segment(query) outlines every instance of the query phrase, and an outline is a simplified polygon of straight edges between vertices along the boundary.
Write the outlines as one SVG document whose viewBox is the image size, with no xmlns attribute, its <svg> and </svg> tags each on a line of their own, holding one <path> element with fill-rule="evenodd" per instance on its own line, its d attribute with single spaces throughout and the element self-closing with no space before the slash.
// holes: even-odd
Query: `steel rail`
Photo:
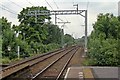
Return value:
<svg viewBox="0 0 120 80">
<path fill-rule="evenodd" d="M 55 54 L 50 55 L 50 57 L 55 55 L 61 52 L 65 51 L 65 49 L 60 49 L 60 51 L 58 50 L 47 53 L 43 55 L 38 56 L 38 57 L 33 58 L 29 60 L 29 59 L 25 61 L 12 65 L 5 68 L 1 71 L 0 70 L 0 74 L 3 74 L 5 72 L 15 68 L 26 63 L 36 59 L 42 57 L 46 55 L 49 55 L 49 54 L 53 53 Z M 40 61 L 46 60 L 44 59 Z M 38 62 L 39 61 L 35 62 L 38 63 Z M 2 78 L 4 78 L 3 75 Z M 30 64 L 29 66 L 31 66 Z M 58 52 L 57 53 L 57 51 L 58 51 Z M 20 68 L 20 70 L 21 70 L 21 69 Z M 9 75 L 10 75 L 10 74 L 9 73 Z M 8 75 L 7 74 L 7 76 L 8 76 Z M 6 76 L 5 75 L 5 77 L 6 77 Z M 49 57 L 49 56 L 48 56 L 48 57 Z"/>
<path fill-rule="evenodd" d="M 63 67 L 61 71 L 57 77 L 56 80 L 59 80 L 60 77 L 69 63 L 72 58 L 79 48 L 77 49 L 76 50 L 70 57 L 66 63 Z"/>
<path fill-rule="evenodd" d="M 29 65 L 29 66 L 33 66 L 34 65 L 47 59 L 51 57 L 61 53 L 62 52 L 66 51 L 64 50 L 57 53 L 57 54 L 55 53 L 54 53 L 51 55 L 47 57 L 42 59 L 43 60 L 38 60 L 37 62 L 33 62 L 35 63 Z"/>
<path fill-rule="evenodd" d="M 44 72 L 50 67 L 58 61 L 67 54 L 73 50 L 77 48 L 76 47 L 74 48 L 73 48 L 64 54 L 60 56 L 60 57 L 53 61 L 53 62 L 43 69 L 41 70 L 43 71 L 41 71 L 32 77 L 32 80 L 33 80 Z"/>
</svg>

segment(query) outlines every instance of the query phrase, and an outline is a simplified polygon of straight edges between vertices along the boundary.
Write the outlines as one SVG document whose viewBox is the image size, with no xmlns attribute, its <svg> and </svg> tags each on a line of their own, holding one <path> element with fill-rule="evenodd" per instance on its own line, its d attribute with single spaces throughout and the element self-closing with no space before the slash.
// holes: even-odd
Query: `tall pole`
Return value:
<svg viewBox="0 0 120 80">
<path fill-rule="evenodd" d="M 20 46 L 16 46 L 19 48 L 17 48 L 18 60 L 20 57 Z"/>
<path fill-rule="evenodd" d="M 77 15 L 78 13 L 78 3 L 77 5 Z"/>
<path fill-rule="evenodd" d="M 64 39 L 63 41 L 64 35 L 64 29 L 61 29 L 61 45 L 63 49 L 64 47 Z M 63 24 L 63 26 L 64 26 L 64 25 Z"/>
<path fill-rule="evenodd" d="M 72 6 L 76 6 L 77 13 L 78 15 L 78 4 Z"/>
<path fill-rule="evenodd" d="M 78 8 L 78 4 L 76 5 L 72 5 L 77 7 L 76 10 L 58 10 L 60 11 L 56 10 L 57 11 L 53 10 L 55 11 L 50 11 L 50 14 L 48 13 L 45 12 L 47 11 L 38 11 L 35 13 L 34 9 L 33 11 L 29 11 L 27 15 L 28 16 L 35 16 L 36 13 L 36 17 L 40 15 L 51 15 L 55 15 L 55 24 L 57 24 L 57 22 L 56 17 L 57 19 L 56 15 L 67 15 L 76 14 L 76 15 L 80 14 L 81 16 L 85 18 L 85 56 L 87 52 L 87 10 L 79 10 Z M 81 13 L 85 12 L 85 16 Z"/>
<path fill-rule="evenodd" d="M 57 17 L 55 13 L 55 25 L 57 25 Z"/>
<path fill-rule="evenodd" d="M 20 46 L 18 44 L 17 49 L 18 60 L 20 57 Z M 17 35 L 16 33 L 16 37 L 20 36 L 19 35 L 19 33 L 21 33 L 21 31 L 18 31 Z"/>
<path fill-rule="evenodd" d="M 35 23 L 37 23 L 37 11 L 35 9 Z"/>
<path fill-rule="evenodd" d="M 86 57 L 87 49 L 87 9 L 85 12 L 85 47 L 84 52 L 85 50 L 85 55 Z"/>
</svg>

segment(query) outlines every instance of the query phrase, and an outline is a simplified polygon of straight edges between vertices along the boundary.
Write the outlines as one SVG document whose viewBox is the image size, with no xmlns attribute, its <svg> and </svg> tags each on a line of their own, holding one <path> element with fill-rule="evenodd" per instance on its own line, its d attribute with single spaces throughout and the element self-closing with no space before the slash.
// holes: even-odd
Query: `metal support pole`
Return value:
<svg viewBox="0 0 120 80">
<path fill-rule="evenodd" d="M 85 55 L 86 57 L 87 49 L 87 9 L 85 12 Z"/>
<path fill-rule="evenodd" d="M 57 17 L 55 13 L 55 25 L 57 25 Z"/>
<path fill-rule="evenodd" d="M 84 49 L 85 53 L 85 57 L 86 56 L 87 50 L 87 10 L 79 10 L 78 8 L 78 4 L 76 5 L 72 5 L 77 7 L 76 10 L 58 10 L 54 11 L 56 10 L 48 12 L 46 10 L 44 11 L 45 10 L 41 11 L 36 11 L 36 13 L 33 9 L 33 11 L 29 11 L 27 15 L 28 16 L 36 16 L 36 18 L 37 20 L 37 16 L 42 15 L 55 15 L 55 21 L 55 25 L 57 25 L 57 18 L 56 20 L 57 16 L 56 15 L 78 15 L 78 14 L 85 18 L 85 51 Z M 85 16 L 81 13 L 85 12 Z"/>
<path fill-rule="evenodd" d="M 17 49 L 17 54 L 19 60 L 20 57 L 20 46 L 18 44 Z M 20 35 L 18 34 L 22 32 L 20 31 L 19 30 L 17 34 L 16 32 L 16 37 L 18 37 Z"/>
<path fill-rule="evenodd" d="M 35 9 L 35 23 L 37 23 L 37 11 Z"/>
<path fill-rule="evenodd" d="M 77 15 L 78 13 L 78 3 L 77 5 Z"/>
<path fill-rule="evenodd" d="M 18 46 L 18 52 L 17 50 L 18 54 L 17 52 L 18 56 L 18 60 L 20 57 L 20 52 L 19 54 L 20 50 L 20 46 Z"/>
<path fill-rule="evenodd" d="M 77 13 L 78 15 L 78 4 L 72 6 L 76 6 Z"/>
<path fill-rule="evenodd" d="M 64 39 L 63 41 L 64 35 L 64 29 L 61 29 L 61 45 L 63 49 L 64 47 Z M 64 26 L 64 25 L 63 24 L 63 26 Z"/>
</svg>

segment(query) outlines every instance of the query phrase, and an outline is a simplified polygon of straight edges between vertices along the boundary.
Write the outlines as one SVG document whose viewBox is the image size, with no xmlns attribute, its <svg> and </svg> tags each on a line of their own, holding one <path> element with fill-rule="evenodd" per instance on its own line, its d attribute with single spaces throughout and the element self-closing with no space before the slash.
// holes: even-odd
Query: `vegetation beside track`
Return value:
<svg viewBox="0 0 120 80">
<path fill-rule="evenodd" d="M 61 43 L 61 36 L 64 36 L 64 44 L 68 45 L 73 45 L 74 43 L 78 43 L 78 40 L 74 39 L 71 35 L 68 34 L 64 35 L 61 29 L 56 25 L 52 24 L 50 15 L 46 16 L 42 15 L 43 16 L 37 16 L 37 22 L 35 16 L 29 17 L 31 16 L 26 16 L 29 9 L 30 10 L 49 10 L 45 7 L 25 7 L 27 8 L 23 8 L 23 9 L 18 15 L 18 19 L 20 23 L 19 25 L 13 25 L 11 21 L 10 23 L 5 17 L 0 18 L 0 50 L 0 54 L 2 58 L 0 58 L 2 62 L 3 63 L 7 63 L 21 59 L 27 57 L 33 56 L 37 54 L 45 53 L 50 51 L 53 50 L 60 48 L 62 46 Z M 18 46 L 20 47 L 20 58 L 18 59 L 17 60 Z M 48 20 L 48 22 L 45 21 Z"/>
<path fill-rule="evenodd" d="M 89 37 L 88 46 L 88 57 L 87 61 L 85 61 L 87 65 L 108 66 L 119 66 L 120 64 L 120 44 L 119 46 L 120 42 L 120 18 L 115 16 L 112 14 L 106 13 L 108 14 L 99 14 L 97 18 L 97 20 L 93 25 L 93 27 L 94 29 Z"/>
</svg>

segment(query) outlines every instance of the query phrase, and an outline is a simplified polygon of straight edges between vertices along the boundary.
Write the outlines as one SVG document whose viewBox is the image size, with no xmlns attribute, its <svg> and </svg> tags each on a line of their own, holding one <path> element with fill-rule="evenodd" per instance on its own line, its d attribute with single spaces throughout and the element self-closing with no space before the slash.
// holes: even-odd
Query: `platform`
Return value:
<svg viewBox="0 0 120 80">
<path fill-rule="evenodd" d="M 120 68 L 116 67 L 69 67 L 66 74 L 64 78 L 64 80 L 120 80 Z"/>
</svg>

